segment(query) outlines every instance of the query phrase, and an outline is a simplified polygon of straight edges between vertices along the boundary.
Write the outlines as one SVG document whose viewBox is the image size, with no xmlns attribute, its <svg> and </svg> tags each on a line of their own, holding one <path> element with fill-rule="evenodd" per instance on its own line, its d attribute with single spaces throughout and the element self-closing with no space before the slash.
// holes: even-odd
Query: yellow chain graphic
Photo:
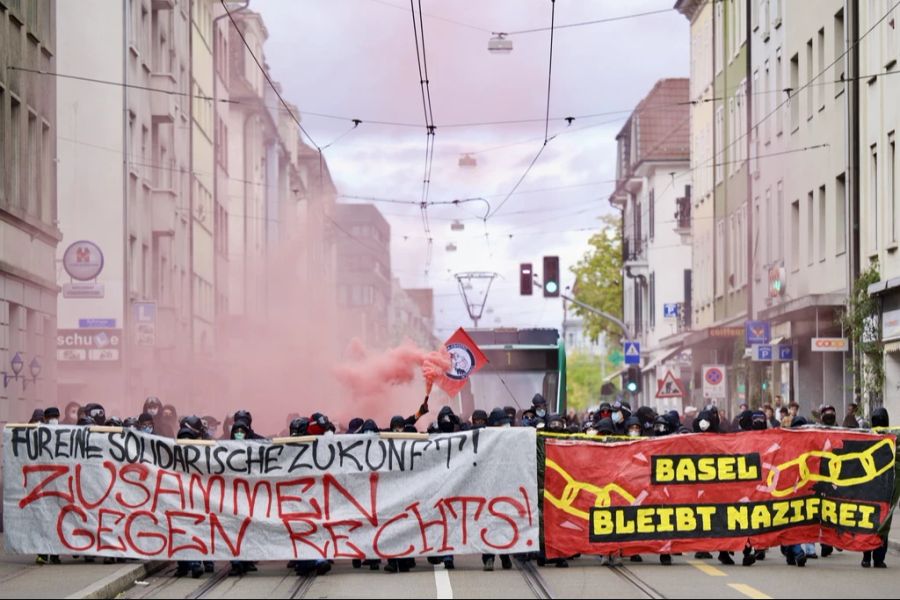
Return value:
<svg viewBox="0 0 900 600">
<path fill-rule="evenodd" d="M 589 483 L 577 481 L 559 465 L 551 459 L 546 459 L 546 467 L 555 471 L 567 481 L 560 498 L 555 497 L 545 487 L 544 498 L 559 509 L 574 516 L 585 520 L 589 520 L 589 513 L 575 508 L 573 503 L 580 493 L 584 492 L 595 496 L 594 507 L 603 507 L 611 505 L 611 493 L 616 493 L 626 500 L 630 505 L 636 499 L 626 490 L 613 482 L 602 487 L 595 486 Z"/>
<path fill-rule="evenodd" d="M 885 472 L 893 468 L 896 460 L 896 448 L 893 440 L 887 438 L 873 445 L 865 451 L 839 455 L 829 451 L 810 451 L 771 469 L 767 477 L 768 492 L 775 497 L 786 497 L 811 482 L 825 482 L 842 487 L 857 485 L 871 481 Z M 582 492 L 595 496 L 594 507 L 605 507 L 611 505 L 611 496 L 614 492 L 630 504 L 635 502 L 636 497 L 617 484 L 611 483 L 601 487 L 585 482 L 577 481 L 556 462 L 547 457 L 546 467 L 558 473 L 566 482 L 560 497 L 556 497 L 545 487 L 544 496 L 553 506 L 571 515 L 589 521 L 589 513 L 574 507 L 573 503 Z M 858 460 L 866 473 L 862 476 L 840 479 L 841 463 Z M 799 471 L 800 477 L 796 483 L 783 489 L 776 487 L 781 474 L 795 466 Z M 808 464 L 810 458 L 827 460 L 829 475 L 812 472 Z M 876 466 L 874 456 L 883 447 L 887 447 L 891 454 L 891 460 L 881 467 Z"/>
<path fill-rule="evenodd" d="M 825 482 L 841 487 L 853 486 L 871 481 L 893 467 L 896 459 L 895 454 L 896 450 L 893 440 L 886 438 L 864 451 L 840 455 L 827 451 L 812 451 L 804 453 L 794 459 L 772 468 L 769 472 L 767 478 L 767 485 L 769 493 L 775 497 L 782 497 L 787 496 L 811 482 Z M 862 476 L 842 479 L 839 477 L 841 470 L 841 463 L 849 461 L 859 461 L 866 473 Z M 777 489 L 777 482 L 783 472 L 794 467 L 798 468 L 800 476 L 795 484 L 782 489 Z M 809 458 L 826 459 L 830 475 L 812 472 L 808 464 Z M 879 468 L 875 463 L 874 454 L 883 447 L 887 447 L 891 454 L 891 460 Z"/>
</svg>

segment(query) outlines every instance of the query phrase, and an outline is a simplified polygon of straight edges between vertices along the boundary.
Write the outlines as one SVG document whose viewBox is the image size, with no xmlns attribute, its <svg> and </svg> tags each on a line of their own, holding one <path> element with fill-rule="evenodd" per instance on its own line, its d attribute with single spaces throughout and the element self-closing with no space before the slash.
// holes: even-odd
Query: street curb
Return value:
<svg viewBox="0 0 900 600">
<path fill-rule="evenodd" d="M 892 550 L 896 551 L 900 552 L 900 541 L 894 540 L 889 539 L 888 542 L 889 548 L 894 549 Z"/>
<path fill-rule="evenodd" d="M 133 585 L 134 581 L 149 576 L 163 569 L 168 563 L 164 561 L 151 561 L 143 563 L 128 565 L 123 567 L 110 575 L 66 597 L 70 599 L 90 599 L 113 598 Z"/>
</svg>

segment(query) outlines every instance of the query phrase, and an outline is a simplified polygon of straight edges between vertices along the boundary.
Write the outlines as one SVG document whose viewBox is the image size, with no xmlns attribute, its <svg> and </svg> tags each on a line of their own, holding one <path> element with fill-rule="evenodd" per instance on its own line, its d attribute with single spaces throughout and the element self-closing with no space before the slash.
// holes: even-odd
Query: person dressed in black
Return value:
<svg viewBox="0 0 900 600">
<path fill-rule="evenodd" d="M 203 571 L 200 561 L 194 560 L 189 561 L 178 561 L 176 570 L 174 574 L 175 577 L 182 577 L 190 573 L 193 578 L 198 578 L 202 575 Z M 199 418 L 197 418 L 197 422 L 187 421 L 181 426 L 177 434 L 177 439 L 197 440 L 202 439 L 202 427 L 199 426 Z"/>
<path fill-rule="evenodd" d="M 864 551 L 861 563 L 862 568 L 868 568 L 874 564 L 874 568 L 887 568 L 885 561 L 888 547 L 888 539 L 891 523 L 892 515 L 884 523 L 882 527 L 878 533 L 882 541 L 881 547 L 871 551 Z M 878 407 L 872 413 L 870 419 L 873 428 L 884 427 L 889 427 L 889 418 L 888 411 L 882 407 Z M 899 488 L 895 486 L 891 502 L 891 506 L 895 506 L 898 502 Z"/>
</svg>

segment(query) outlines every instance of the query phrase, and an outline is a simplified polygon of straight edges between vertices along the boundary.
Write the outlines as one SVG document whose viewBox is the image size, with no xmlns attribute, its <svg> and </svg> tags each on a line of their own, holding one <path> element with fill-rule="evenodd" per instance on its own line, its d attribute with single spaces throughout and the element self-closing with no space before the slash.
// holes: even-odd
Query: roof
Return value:
<svg viewBox="0 0 900 600">
<path fill-rule="evenodd" d="M 623 128 L 619 135 L 627 135 L 630 130 L 631 145 L 634 146 L 633 153 L 632 169 L 643 161 L 690 160 L 690 111 L 689 78 L 670 78 L 659 80 L 645 98 L 640 102 Z"/>
</svg>

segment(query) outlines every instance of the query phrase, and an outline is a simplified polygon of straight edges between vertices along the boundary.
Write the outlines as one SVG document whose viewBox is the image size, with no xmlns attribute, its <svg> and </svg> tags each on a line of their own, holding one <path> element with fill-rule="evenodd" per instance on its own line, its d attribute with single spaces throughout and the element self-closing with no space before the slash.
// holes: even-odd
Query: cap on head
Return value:
<svg viewBox="0 0 900 600">
<path fill-rule="evenodd" d="M 501 426 L 509 424 L 509 419 L 504 409 L 499 407 L 493 409 L 488 417 L 487 422 L 489 426 L 494 427 Z"/>
</svg>

